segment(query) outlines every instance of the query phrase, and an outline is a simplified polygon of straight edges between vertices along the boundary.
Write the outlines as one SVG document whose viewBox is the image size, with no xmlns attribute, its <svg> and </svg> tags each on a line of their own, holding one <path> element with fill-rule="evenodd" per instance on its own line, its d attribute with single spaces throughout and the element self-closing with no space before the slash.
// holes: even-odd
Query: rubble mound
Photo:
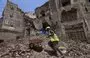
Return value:
<svg viewBox="0 0 90 58">
<path fill-rule="evenodd" d="M 57 57 L 55 53 L 53 53 L 53 50 L 46 44 L 49 42 L 45 42 L 41 40 L 35 39 L 29 41 L 30 43 L 34 43 L 34 45 L 31 49 L 30 46 L 32 45 L 28 44 L 24 44 L 26 43 L 24 41 L 26 40 L 21 39 L 23 40 L 18 41 L 16 40 L 12 40 L 6 41 L 0 44 L 0 58 L 58 58 L 62 58 L 62 55 L 58 54 L 60 56 Z M 90 44 L 80 42 L 76 42 L 72 40 L 69 40 L 64 42 L 68 45 L 67 49 L 67 53 L 63 55 L 64 57 L 65 58 L 90 58 Z M 41 44 L 42 41 L 43 44 Z"/>
</svg>

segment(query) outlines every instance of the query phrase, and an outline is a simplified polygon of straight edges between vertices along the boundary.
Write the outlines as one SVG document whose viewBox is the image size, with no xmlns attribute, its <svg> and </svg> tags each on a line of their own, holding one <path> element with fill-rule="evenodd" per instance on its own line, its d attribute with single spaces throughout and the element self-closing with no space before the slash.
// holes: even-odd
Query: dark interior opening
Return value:
<svg viewBox="0 0 90 58">
<path fill-rule="evenodd" d="M 85 7 L 86 12 L 88 12 L 88 9 Z"/>
<path fill-rule="evenodd" d="M 61 16 L 62 14 L 61 19 L 62 24 L 64 22 L 68 22 L 72 21 L 77 20 L 77 9 L 73 8 L 71 10 L 67 11 L 63 10 L 61 14 Z"/>
<path fill-rule="evenodd" d="M 25 29 L 29 32 L 27 34 L 29 37 L 30 33 L 30 28 Z"/>
<path fill-rule="evenodd" d="M 39 18 L 39 16 L 36 17 Z"/>
<path fill-rule="evenodd" d="M 44 29 L 48 26 L 50 26 L 47 22 L 43 22 L 45 23 L 42 23 Z"/>
<path fill-rule="evenodd" d="M 10 15 L 10 18 L 14 17 L 12 16 L 14 15 Z"/>
<path fill-rule="evenodd" d="M 49 19 L 52 20 L 52 19 L 49 15 Z"/>
<path fill-rule="evenodd" d="M 90 3 L 90 0 L 89 1 Z"/>
<path fill-rule="evenodd" d="M 65 6 L 70 4 L 70 0 L 62 0 L 62 6 Z"/>
<path fill-rule="evenodd" d="M 40 15 L 41 14 L 43 16 L 45 16 L 45 11 L 41 11 Z"/>
<path fill-rule="evenodd" d="M 14 8 L 11 4 L 10 6 L 11 10 L 14 10 Z"/>
<path fill-rule="evenodd" d="M 12 24 L 11 27 L 14 27 Z"/>
<path fill-rule="evenodd" d="M 4 40 L 0 40 L 0 43 L 4 42 Z"/>
<path fill-rule="evenodd" d="M 31 20 L 30 24 L 30 28 L 33 28 L 35 30 L 36 29 L 34 24 Z"/>
</svg>

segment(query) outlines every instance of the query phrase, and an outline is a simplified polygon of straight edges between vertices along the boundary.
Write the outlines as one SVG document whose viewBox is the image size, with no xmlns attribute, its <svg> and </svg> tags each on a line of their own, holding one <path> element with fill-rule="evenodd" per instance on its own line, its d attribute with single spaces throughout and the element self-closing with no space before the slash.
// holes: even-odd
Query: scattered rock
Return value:
<svg viewBox="0 0 90 58">
<path fill-rule="evenodd" d="M 17 41 L 13 40 L 7 41 L 3 43 L 0 44 L 1 48 L 0 46 L 0 57 L 5 58 L 14 58 L 12 57 L 21 58 L 59 58 L 57 57 L 62 58 L 63 58 L 62 55 L 58 55 L 58 57 L 54 52 L 53 54 L 53 50 L 48 46 L 48 41 L 47 40 L 43 41 L 41 39 L 37 40 L 38 39 L 32 39 L 34 40 L 30 41 L 30 43 L 34 43 L 34 48 L 33 49 L 29 49 L 29 48 L 31 45 L 29 47 L 29 44 L 25 44 L 24 39 L 20 40 L 23 42 L 21 43 L 22 42 L 15 40 Z M 89 54 L 90 56 L 90 44 L 84 43 L 78 43 L 72 40 L 69 40 L 64 42 L 63 40 L 63 43 L 60 43 L 59 46 L 64 46 L 62 45 L 66 46 L 67 52 L 68 53 L 64 54 L 64 58 L 90 58 Z M 42 50 L 38 52 L 38 51 L 35 50 Z M 36 38 L 35 36 L 34 38 Z M 41 36 L 40 38 L 42 38 Z M 43 49 L 40 49 L 41 48 Z"/>
</svg>

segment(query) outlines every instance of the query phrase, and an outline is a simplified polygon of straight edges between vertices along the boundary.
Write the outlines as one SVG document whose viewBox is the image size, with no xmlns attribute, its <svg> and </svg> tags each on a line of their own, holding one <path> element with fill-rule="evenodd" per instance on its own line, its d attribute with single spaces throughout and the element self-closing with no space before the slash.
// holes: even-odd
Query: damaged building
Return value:
<svg viewBox="0 0 90 58">
<path fill-rule="evenodd" d="M 36 8 L 35 11 L 37 19 L 37 21 L 39 21 L 38 25 L 42 27 L 39 27 L 40 30 L 42 28 L 44 23 L 48 23 L 48 25 L 49 25 L 53 24 L 51 23 L 49 17 L 50 19 L 50 11 L 49 6 L 49 2 L 46 2 L 45 4 L 41 6 Z"/>
<path fill-rule="evenodd" d="M 25 28 L 24 35 L 25 37 L 29 36 L 29 37 L 33 35 L 35 35 L 35 31 L 37 26 L 35 27 L 34 21 L 36 20 L 36 15 L 34 13 L 30 12 L 26 12 L 24 16 L 25 27 L 23 28 Z"/>
<path fill-rule="evenodd" d="M 21 10 L 18 6 L 18 5 L 11 2 L 12 1 L 7 0 L 7 2 L 2 14 L 2 17 L 0 19 L 0 38 L 1 40 L 5 40 L 8 39 L 6 40 L 11 39 L 16 39 L 18 36 L 23 38 L 29 36 L 30 38 L 31 35 L 35 35 L 35 31 L 37 27 L 38 26 L 34 24 L 36 24 L 35 18 L 36 20 L 36 15 L 34 13 L 26 12 L 26 13 Z"/>
<path fill-rule="evenodd" d="M 58 36 L 66 39 L 72 39 L 78 41 L 86 41 L 90 42 L 89 40 L 90 36 L 90 25 L 89 21 L 90 22 L 89 18 L 90 12 L 90 1 L 88 0 L 50 0 L 43 5 L 39 7 L 38 6 L 35 10 L 35 14 L 32 13 L 32 14 L 28 12 L 26 13 L 25 13 L 20 9 L 19 9 L 17 5 L 13 3 L 8 0 L 7 1 L 7 3 L 3 12 L 3 17 L 1 18 L 2 20 L 0 22 L 0 35 L 1 33 L 0 38 L 2 39 L 6 39 L 4 38 L 10 39 L 10 37 L 12 38 L 16 38 L 17 35 L 22 35 L 26 36 L 35 35 L 35 33 L 36 31 L 42 29 L 44 25 L 48 25 L 51 26 L 51 27 L 55 32 Z M 8 37 L 7 35 L 8 33 Z"/>
<path fill-rule="evenodd" d="M 2 40 L 6 39 L 4 40 L 11 39 L 15 39 L 18 35 L 22 36 L 24 31 L 24 18 L 23 17 L 24 13 L 20 8 L 19 9 L 17 5 L 8 0 L 7 1 L 7 2 L 2 15 L 3 17 L 2 16 L 2 21 L 0 23 L 0 39 L 4 39 Z"/>
<path fill-rule="evenodd" d="M 90 22 L 89 24 L 90 20 L 89 21 L 90 17 L 90 12 L 89 14 L 90 10 L 90 0 L 49 0 L 48 3 L 46 3 L 40 7 L 36 8 L 36 14 L 37 18 L 43 22 L 45 21 L 46 22 L 50 25 L 53 30 L 54 28 L 54 30 L 57 34 L 58 36 L 62 36 L 63 38 L 70 39 L 78 41 L 86 41 L 90 42 Z M 49 15 L 46 14 L 48 13 Z"/>
</svg>

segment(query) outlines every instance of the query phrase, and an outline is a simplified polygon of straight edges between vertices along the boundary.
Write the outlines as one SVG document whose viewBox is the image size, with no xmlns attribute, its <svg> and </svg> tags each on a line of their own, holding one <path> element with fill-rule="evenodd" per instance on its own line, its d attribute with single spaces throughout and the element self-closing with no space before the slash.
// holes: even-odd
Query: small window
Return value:
<svg viewBox="0 0 90 58">
<path fill-rule="evenodd" d="M 52 19 L 49 15 L 49 19 L 52 20 Z"/>
<path fill-rule="evenodd" d="M 61 3 L 62 1 L 62 6 L 66 6 L 70 4 L 71 1 L 69 0 L 62 0 Z"/>
<path fill-rule="evenodd" d="M 14 7 L 13 6 L 10 7 L 12 11 L 13 9 L 14 11 Z"/>
<path fill-rule="evenodd" d="M 39 18 L 38 14 L 37 17 L 38 18 Z"/>
<path fill-rule="evenodd" d="M 10 18 L 14 17 L 12 16 L 14 15 L 10 15 Z"/>
<path fill-rule="evenodd" d="M 41 11 L 40 15 L 41 14 L 43 16 L 45 16 L 45 11 Z"/>
</svg>

